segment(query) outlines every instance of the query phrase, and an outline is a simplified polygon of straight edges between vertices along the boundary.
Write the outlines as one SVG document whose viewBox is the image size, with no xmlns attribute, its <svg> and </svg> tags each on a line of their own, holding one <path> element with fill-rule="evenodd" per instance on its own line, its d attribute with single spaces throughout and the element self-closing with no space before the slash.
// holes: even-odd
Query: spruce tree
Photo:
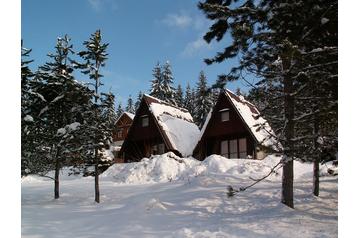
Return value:
<svg viewBox="0 0 358 238">
<path fill-rule="evenodd" d="M 193 102 L 194 98 L 193 95 L 192 90 L 189 83 L 188 83 L 186 87 L 184 103 L 184 108 L 186 108 L 193 117 L 194 113 L 193 115 L 194 108 L 194 100 Z"/>
<path fill-rule="evenodd" d="M 184 107 L 184 100 L 183 91 L 181 85 L 179 84 L 177 88 L 175 96 L 176 104 L 180 107 Z"/>
<path fill-rule="evenodd" d="M 105 66 L 105 62 L 108 58 L 107 59 L 108 54 L 106 53 L 108 45 L 108 43 L 103 43 L 101 33 L 99 29 L 95 33 L 91 34 L 90 39 L 84 42 L 85 49 L 77 54 L 86 62 L 82 64 L 78 63 L 76 64 L 78 68 L 82 69 L 82 73 L 89 75 L 89 78 L 93 80 L 94 92 L 94 103 L 93 107 L 94 115 L 93 120 L 89 126 L 88 124 L 88 133 L 92 139 L 93 137 L 92 144 L 93 153 L 95 172 L 95 200 L 98 204 L 100 202 L 99 179 L 99 165 L 101 157 L 100 151 L 105 148 L 105 143 L 107 139 L 104 135 L 108 133 L 108 128 L 105 121 L 101 117 L 100 91 L 99 90 L 102 85 L 101 79 L 103 76 L 101 73 L 101 68 Z"/>
<path fill-rule="evenodd" d="M 155 67 L 154 66 L 153 73 L 153 79 L 151 82 L 151 84 L 150 95 L 159 99 L 164 100 L 163 87 L 162 78 L 161 67 L 159 63 L 159 61 Z"/>
<path fill-rule="evenodd" d="M 118 105 L 116 113 L 118 118 L 121 116 L 124 111 L 122 107 L 122 104 L 120 100 L 118 103 Z"/>
<path fill-rule="evenodd" d="M 73 133 L 78 130 L 82 120 L 82 113 L 84 109 L 89 102 L 91 93 L 87 87 L 75 81 L 72 74 L 73 70 L 71 55 L 74 53 L 69 39 L 67 35 L 63 38 L 58 38 L 55 53 L 48 55 L 51 61 L 40 67 L 31 85 L 31 93 L 37 97 L 32 101 L 33 121 L 32 132 L 31 130 L 34 148 L 34 152 L 31 157 L 31 163 L 30 173 L 34 173 L 43 176 L 47 176 L 46 173 L 51 170 L 55 171 L 54 177 L 50 178 L 54 180 L 54 195 L 55 199 L 59 199 L 59 173 L 61 168 L 70 164 L 73 156 L 77 151 L 80 141 L 76 141 L 78 137 Z"/>
<path fill-rule="evenodd" d="M 209 90 L 207 86 L 207 80 L 205 75 L 203 71 L 201 71 L 199 77 L 199 82 L 198 80 L 195 96 L 195 97 L 194 120 L 199 127 L 201 128 L 203 124 L 205 121 L 207 115 L 213 105 L 211 95 Z"/>
<path fill-rule="evenodd" d="M 133 99 L 132 99 L 131 95 L 129 95 L 126 108 L 125 107 L 125 111 L 131 113 L 135 114 L 135 108 L 133 103 Z"/>
<path fill-rule="evenodd" d="M 213 58 L 204 60 L 207 64 L 218 63 L 230 58 L 239 57 L 239 64 L 233 67 L 227 75 L 220 75 L 216 85 L 224 85 L 229 81 L 240 79 L 247 81 L 243 75 L 249 73 L 254 74 L 260 78 L 256 86 L 261 88 L 258 92 L 268 94 L 268 101 L 272 101 L 271 107 L 268 111 L 280 113 L 275 115 L 263 111 L 264 115 L 272 125 L 276 125 L 276 133 L 283 146 L 283 153 L 282 202 L 293 209 L 293 158 L 310 157 L 307 149 L 302 149 L 313 144 L 305 141 L 313 135 L 300 136 L 306 124 L 303 119 L 313 119 L 320 115 L 336 114 L 337 108 L 337 101 L 334 93 L 337 83 L 337 28 L 338 16 L 337 12 L 338 4 L 336 0 L 327 1 L 315 0 L 302 2 L 298 1 L 288 4 L 284 1 L 243 1 L 239 3 L 235 1 L 215 1 L 208 0 L 197 5 L 208 18 L 215 21 L 203 38 L 209 43 L 214 39 L 221 41 L 226 33 L 231 33 L 232 43 Z M 323 104 L 321 108 L 314 110 L 317 104 L 311 102 L 309 98 L 313 99 L 313 89 L 310 97 L 304 96 L 304 92 L 312 83 L 316 85 L 326 84 L 332 93 L 332 97 Z M 315 136 L 320 135 L 319 130 L 311 130 Z M 335 128 L 335 120 L 333 115 L 331 126 Z M 305 116 L 304 110 L 310 110 L 309 116 Z"/>
<path fill-rule="evenodd" d="M 173 76 L 170 64 L 168 60 L 163 66 L 162 73 L 162 84 L 163 100 L 173 105 L 176 105 L 175 96 L 175 91 L 173 87 Z"/>
<path fill-rule="evenodd" d="M 27 49 L 23 47 L 23 41 L 21 41 L 21 176 L 26 175 L 29 169 L 28 170 L 29 161 L 27 157 L 31 153 L 33 146 L 30 132 L 33 121 L 32 110 L 31 112 L 32 98 L 30 92 L 30 82 L 34 75 L 28 65 L 34 60 L 29 60 L 25 59 L 30 55 L 31 49 Z"/>
<path fill-rule="evenodd" d="M 137 98 L 137 99 L 134 106 L 136 112 L 138 108 L 139 108 L 140 104 L 141 101 L 143 96 L 143 92 L 141 91 L 139 91 Z"/>
</svg>

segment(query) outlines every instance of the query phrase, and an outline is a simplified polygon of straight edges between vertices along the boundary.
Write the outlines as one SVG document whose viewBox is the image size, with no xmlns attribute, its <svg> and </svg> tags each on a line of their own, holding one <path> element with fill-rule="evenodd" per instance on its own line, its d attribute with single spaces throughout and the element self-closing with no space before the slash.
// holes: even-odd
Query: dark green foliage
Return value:
<svg viewBox="0 0 358 238">
<path fill-rule="evenodd" d="M 172 72 L 170 63 L 168 61 L 162 66 L 164 67 L 160 67 L 159 61 L 157 64 L 154 68 L 153 71 L 153 79 L 151 83 L 150 95 L 173 105 L 176 105 L 175 88 L 174 90 L 173 84 L 173 80 L 174 80 Z"/>
<path fill-rule="evenodd" d="M 184 104 L 184 108 L 186 108 L 192 116 L 193 114 L 194 116 L 194 105 L 195 93 L 190 87 L 189 83 L 188 83 L 186 88 L 185 95 Z"/>
<path fill-rule="evenodd" d="M 134 106 L 136 112 L 138 108 L 139 108 L 140 104 L 141 101 L 143 96 L 143 92 L 141 91 L 139 91 L 137 98 L 137 99 Z"/>
<path fill-rule="evenodd" d="M 208 18 L 214 21 L 211 27 L 204 37 L 207 42 L 214 40 L 220 41 L 227 33 L 233 41 L 221 52 L 211 59 L 205 59 L 206 64 L 219 63 L 227 59 L 238 58 L 239 63 L 233 67 L 227 75 L 220 75 L 215 86 L 220 87 L 224 85 L 229 81 L 240 79 L 248 82 L 244 77 L 247 73 L 257 75 L 258 81 L 251 93 L 251 99 L 255 98 L 265 117 L 276 131 L 277 135 L 283 146 L 283 151 L 289 160 L 293 157 L 297 157 L 307 160 L 316 160 L 314 155 L 321 157 L 323 149 L 319 150 L 317 139 L 325 141 L 323 148 L 329 147 L 331 151 L 337 151 L 336 143 L 337 139 L 337 96 L 338 30 L 338 4 L 336 0 L 325 1 L 321 0 L 297 1 L 288 2 L 284 1 L 263 0 L 259 1 L 248 0 L 244 1 L 218 1 L 208 0 L 197 5 Z M 284 165 L 284 171 L 291 171 L 285 174 L 284 185 L 292 191 L 292 183 L 293 175 L 290 162 Z M 292 197 L 287 204 L 293 208 Z M 288 180 L 291 185 L 285 184 Z"/>
<path fill-rule="evenodd" d="M 180 107 L 184 107 L 184 100 L 183 91 L 181 85 L 179 84 L 176 91 L 175 96 L 176 104 Z"/>
<path fill-rule="evenodd" d="M 164 99 L 164 95 L 163 92 L 161 67 L 159 62 L 157 62 L 157 63 L 153 70 L 153 79 L 151 82 L 151 84 L 150 95 L 159 99 Z"/>
<path fill-rule="evenodd" d="M 130 94 L 127 101 L 127 107 L 126 105 L 125 111 L 130 112 L 128 113 L 132 113 L 134 114 L 136 110 L 134 105 L 133 100 Z"/>
<path fill-rule="evenodd" d="M 114 108 L 108 108 L 108 98 L 110 98 L 111 104 L 114 99 L 107 96 L 111 94 L 100 94 L 99 89 L 102 85 L 101 79 L 103 76 L 101 73 L 101 67 L 104 67 L 108 54 L 106 53 L 109 43 L 102 43 L 102 37 L 99 29 L 95 33 L 91 34 L 90 39 L 84 42 L 85 49 L 77 54 L 86 62 L 82 63 L 75 63 L 76 67 L 81 69 L 81 72 L 89 76 L 93 81 L 92 85 L 94 89 L 93 106 L 87 116 L 86 120 L 88 124 L 85 124 L 88 141 L 88 157 L 90 161 L 94 161 L 95 189 L 95 200 L 98 204 L 100 202 L 99 183 L 99 166 L 101 161 L 106 159 L 103 155 L 103 150 L 108 147 L 108 141 L 112 141 L 109 138 L 113 127 L 111 123 L 108 123 L 108 118 L 102 116 L 104 109 L 114 111 Z M 105 98 L 101 98 L 101 96 L 105 96 Z M 112 103 L 109 107 L 113 107 Z"/>
<path fill-rule="evenodd" d="M 118 118 L 121 116 L 124 111 L 122 107 L 121 101 L 120 103 L 119 101 L 116 113 Z"/>
<path fill-rule="evenodd" d="M 205 121 L 207 115 L 213 105 L 212 96 L 210 91 L 208 87 L 207 86 L 207 80 L 205 75 L 203 71 L 201 71 L 199 77 L 195 94 L 195 107 L 193 113 L 194 120 L 197 125 L 201 128 Z"/>
</svg>

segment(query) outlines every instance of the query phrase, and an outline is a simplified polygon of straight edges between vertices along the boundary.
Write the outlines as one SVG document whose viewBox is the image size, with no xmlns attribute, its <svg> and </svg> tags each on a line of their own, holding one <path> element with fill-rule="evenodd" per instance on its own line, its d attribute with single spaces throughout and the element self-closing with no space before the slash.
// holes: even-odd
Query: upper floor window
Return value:
<svg viewBox="0 0 358 238">
<path fill-rule="evenodd" d="M 221 116 L 221 120 L 222 122 L 227 121 L 229 121 L 229 109 L 227 108 L 225 109 L 223 109 L 219 111 Z"/>
<path fill-rule="evenodd" d="M 142 119 L 142 127 L 147 127 L 149 124 L 149 117 L 147 115 L 143 115 L 145 116 L 142 116 L 141 121 Z"/>
<path fill-rule="evenodd" d="M 122 138 L 123 136 L 123 128 L 120 128 L 118 132 L 118 138 Z"/>
</svg>

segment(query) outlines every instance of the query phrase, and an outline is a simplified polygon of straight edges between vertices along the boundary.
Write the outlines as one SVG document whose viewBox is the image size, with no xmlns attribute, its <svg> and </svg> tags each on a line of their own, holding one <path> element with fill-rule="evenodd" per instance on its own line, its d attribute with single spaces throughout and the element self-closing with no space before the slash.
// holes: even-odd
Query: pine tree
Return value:
<svg viewBox="0 0 358 238">
<path fill-rule="evenodd" d="M 105 124 L 107 123 L 102 120 L 101 116 L 100 94 L 99 89 L 102 85 L 101 79 L 103 76 L 100 72 L 101 67 L 105 67 L 105 62 L 107 59 L 108 54 L 106 52 L 109 43 L 102 43 L 102 38 L 100 30 L 97 30 L 95 33 L 91 34 L 90 39 L 82 44 L 87 48 L 77 54 L 85 60 L 85 64 L 76 64 L 78 68 L 82 69 L 82 73 L 88 74 L 90 79 L 94 81 L 93 85 L 94 87 L 94 117 L 92 122 L 89 121 L 88 130 L 89 135 L 93 138 L 92 143 L 92 148 L 94 152 L 93 159 L 94 157 L 95 177 L 95 200 L 98 204 L 100 202 L 99 179 L 99 167 L 100 159 L 101 154 L 99 152 L 105 147 L 105 143 L 106 139 L 103 135 L 108 133 L 108 128 Z"/>
<path fill-rule="evenodd" d="M 173 77 L 171 67 L 169 61 L 167 61 L 164 65 L 162 71 L 162 84 L 163 100 L 173 105 L 176 105 L 175 98 L 175 91 L 173 87 Z"/>
<path fill-rule="evenodd" d="M 134 106 L 136 112 L 138 108 L 139 108 L 140 104 L 141 101 L 143 96 L 143 92 L 141 91 L 139 91 L 137 98 L 137 99 Z"/>
<path fill-rule="evenodd" d="M 194 97 L 192 91 L 191 87 L 190 89 L 190 84 L 188 83 L 186 87 L 184 103 L 184 108 L 186 108 L 192 116 L 193 115 L 195 114 L 193 114 L 194 108 Z"/>
<path fill-rule="evenodd" d="M 198 80 L 195 96 L 195 97 L 194 120 L 199 127 L 201 128 L 203 124 L 205 121 L 207 115 L 213 105 L 212 100 L 209 89 L 208 90 L 207 84 L 207 80 L 205 75 L 203 71 L 201 71 L 199 77 L 199 82 Z"/>
<path fill-rule="evenodd" d="M 91 93 L 87 87 L 75 81 L 72 75 L 73 69 L 70 56 L 74 53 L 67 34 L 64 38 L 58 38 L 56 48 L 56 52 L 48 55 L 51 61 L 40 67 L 31 84 L 31 94 L 36 96 L 32 102 L 31 108 L 33 116 L 33 124 L 29 134 L 31 135 L 33 150 L 30 157 L 29 172 L 48 177 L 46 173 L 51 170 L 55 170 L 54 177 L 50 177 L 54 182 L 54 195 L 55 199 L 59 199 L 59 172 L 62 167 L 70 164 L 69 162 L 77 151 L 80 141 L 77 141 L 77 137 L 75 131 L 81 126 L 83 109 L 90 101 L 90 97 Z"/>
<path fill-rule="evenodd" d="M 33 146 L 30 132 L 33 122 L 33 118 L 31 115 L 31 104 L 32 104 L 31 100 L 32 98 L 30 92 L 30 82 L 34 75 L 28 65 L 34 60 L 26 60 L 30 53 L 31 53 L 31 49 L 27 49 L 23 47 L 23 41 L 21 41 L 21 176 L 26 175 L 29 169 L 28 170 L 29 161 L 27 157 L 31 153 Z"/>
<path fill-rule="evenodd" d="M 131 95 L 129 95 L 126 108 L 125 107 L 125 111 L 131 113 L 135 114 L 135 108 L 133 103 L 133 99 L 132 99 Z"/>
<path fill-rule="evenodd" d="M 120 101 L 119 101 L 116 113 L 118 118 L 119 117 L 120 117 L 124 111 L 122 107 L 122 105 Z"/>
<path fill-rule="evenodd" d="M 210 43 L 214 38 L 218 41 L 224 38 L 225 33 L 230 33 L 233 40 L 231 44 L 211 59 L 205 59 L 206 64 L 219 63 L 230 58 L 239 57 L 239 64 L 231 69 L 229 74 L 219 76 L 216 86 L 225 85 L 226 82 L 239 79 L 246 80 L 243 75 L 249 73 L 257 75 L 260 79 L 256 86 L 261 88 L 259 92 L 270 93 L 268 101 L 275 102 L 269 105 L 276 108 L 267 110 L 281 113 L 273 115 L 264 111 L 264 115 L 272 125 L 276 125 L 276 133 L 284 148 L 282 187 L 282 202 L 293 208 L 293 157 L 310 157 L 307 149 L 302 149 L 314 145 L 312 138 L 320 135 L 320 129 L 310 135 L 300 136 L 301 131 L 307 131 L 306 127 L 308 118 L 312 121 L 320 115 L 336 114 L 337 108 L 336 92 L 337 73 L 337 10 L 338 4 L 336 0 L 295 2 L 288 4 L 284 1 L 243 1 L 239 3 L 235 1 L 215 2 L 208 0 L 197 5 L 208 18 L 215 21 L 203 38 Z M 312 83 L 316 85 L 327 84 L 332 96 L 319 108 L 309 100 L 314 98 L 312 89 L 309 97 L 304 96 L 304 92 Z M 332 127 L 335 128 L 335 116 L 331 119 Z M 306 141 L 311 137 L 310 143 Z M 308 110 L 308 114 L 303 111 Z"/>
<path fill-rule="evenodd" d="M 164 100 L 163 88 L 161 68 L 159 61 L 155 67 L 154 66 L 153 73 L 153 79 L 151 82 L 151 84 L 150 95 L 159 99 Z"/>
<path fill-rule="evenodd" d="M 176 104 L 180 107 L 184 107 L 184 102 L 183 91 L 181 85 L 179 84 L 177 88 L 175 96 Z"/>
</svg>

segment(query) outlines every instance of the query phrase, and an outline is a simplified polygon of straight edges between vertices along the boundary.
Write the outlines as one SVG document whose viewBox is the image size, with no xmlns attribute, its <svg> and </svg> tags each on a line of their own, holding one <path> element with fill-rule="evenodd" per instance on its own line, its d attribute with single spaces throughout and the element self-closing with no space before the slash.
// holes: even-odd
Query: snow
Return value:
<svg viewBox="0 0 358 238">
<path fill-rule="evenodd" d="M 135 115 L 135 114 L 128 112 L 123 112 L 133 120 Z"/>
<path fill-rule="evenodd" d="M 63 94 L 56 97 L 56 98 L 51 101 L 51 103 L 54 103 L 58 101 L 63 98 L 64 98 L 64 95 Z"/>
<path fill-rule="evenodd" d="M 24 118 L 24 121 L 29 122 L 33 122 L 34 120 L 32 116 L 28 115 L 27 114 Z"/>
<path fill-rule="evenodd" d="M 152 102 L 149 106 L 150 111 L 152 112 L 154 116 L 157 120 L 159 125 L 166 134 L 170 142 L 174 149 L 178 151 L 185 157 L 191 155 L 197 142 L 199 139 L 200 133 L 199 129 L 195 124 L 191 115 L 187 110 L 182 110 L 182 109 L 159 103 Z"/>
<path fill-rule="evenodd" d="M 242 95 L 238 95 L 237 98 L 233 97 L 234 93 L 226 89 L 225 92 L 228 97 L 232 102 L 248 127 L 254 136 L 261 145 L 278 150 L 281 146 L 274 137 L 276 137 L 274 132 L 271 128 L 267 121 L 261 115 L 255 106 L 245 99 Z"/>
<path fill-rule="evenodd" d="M 115 123 L 116 124 L 117 124 L 120 118 L 125 114 L 133 120 L 135 115 L 135 114 L 128 112 L 124 111 L 126 112 L 124 112 L 120 115 Z"/>
<path fill-rule="evenodd" d="M 327 23 L 328 21 L 329 23 L 329 19 L 328 19 L 324 17 L 322 18 L 321 19 L 321 24 L 323 25 Z"/>
<path fill-rule="evenodd" d="M 75 122 L 73 123 L 72 123 L 68 125 L 67 126 L 68 130 L 71 131 L 77 130 L 81 124 L 79 122 Z"/>
<path fill-rule="evenodd" d="M 281 189 L 281 176 L 273 175 L 272 179 L 266 180 L 232 198 L 226 197 L 226 189 L 229 184 L 235 187 L 253 182 L 247 176 L 256 177 L 265 173 L 266 168 L 281 159 L 272 155 L 263 161 L 233 160 L 214 155 L 201 162 L 190 158 L 183 158 L 182 161 L 172 153 L 167 154 L 143 160 L 132 167 L 132 175 L 145 175 L 145 163 L 149 174 L 155 178 L 172 173 L 182 174 L 186 171 L 187 175 L 197 172 L 200 168 L 204 171 L 199 175 L 176 180 L 161 179 L 157 182 L 148 183 L 139 177 L 134 184 L 130 179 L 121 180 L 122 172 L 126 172 L 129 164 L 113 165 L 118 169 L 112 169 L 112 173 L 102 174 L 100 178 L 101 204 L 94 203 L 93 177 L 67 176 L 75 179 L 64 179 L 65 174 L 61 174 L 60 189 L 60 199 L 53 200 L 53 181 L 43 178 L 32 179 L 31 175 L 22 180 L 22 238 L 35 237 L 103 237 L 214 237 L 287 237 L 291 238 L 326 237 L 337 237 L 337 227 L 338 213 L 337 208 L 338 198 L 337 177 L 321 176 L 320 197 L 313 197 L 312 192 L 312 178 L 301 176 L 311 172 L 313 166 L 295 163 L 295 182 L 294 186 L 295 202 L 295 209 L 291 209 L 280 203 Z M 237 168 L 241 171 L 234 173 L 233 168 Z M 125 180 L 129 182 L 119 183 Z"/>
<path fill-rule="evenodd" d="M 57 136 L 61 136 L 64 135 L 69 132 L 77 130 L 80 126 L 81 124 L 79 122 L 75 122 L 67 125 L 63 128 L 59 128 L 57 131 Z"/>
</svg>

